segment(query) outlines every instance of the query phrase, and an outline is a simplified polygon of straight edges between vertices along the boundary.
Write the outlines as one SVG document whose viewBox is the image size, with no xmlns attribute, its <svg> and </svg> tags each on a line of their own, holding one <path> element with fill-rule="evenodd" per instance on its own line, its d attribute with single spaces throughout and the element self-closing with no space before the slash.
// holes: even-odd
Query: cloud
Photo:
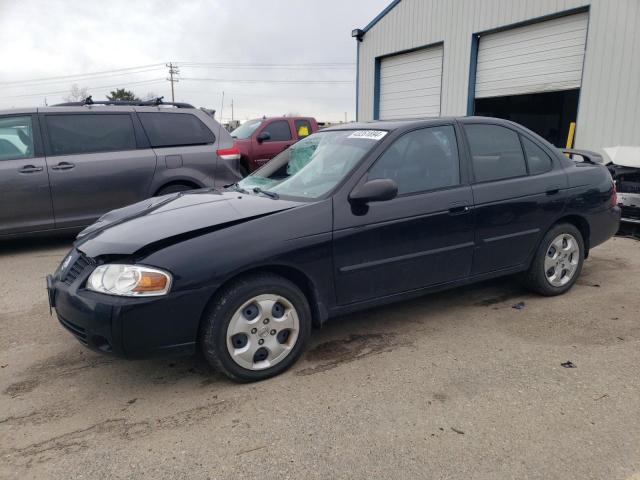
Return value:
<svg viewBox="0 0 640 480">
<path fill-rule="evenodd" d="M 0 37 L 4 67 L 0 73 L 0 83 L 102 71 L 144 65 L 159 64 L 144 71 L 108 76 L 96 76 L 82 80 L 62 79 L 44 83 L 1 86 L 0 108 L 43 105 L 45 95 L 49 104 L 61 101 L 73 83 L 88 87 L 94 98 L 103 98 L 110 89 L 129 86 L 141 97 L 152 91 L 169 99 L 170 91 L 165 63 L 169 61 L 179 62 L 268 64 L 354 63 L 356 44 L 349 34 L 352 28 L 364 26 L 387 5 L 388 0 L 339 1 L 306 2 L 301 0 L 274 0 L 267 2 L 244 0 L 125 1 L 21 0 L 21 2 L 0 2 Z M 321 120 L 342 120 L 346 111 L 353 120 L 355 104 L 355 67 L 324 69 L 274 69 L 222 68 L 183 66 L 180 73 L 181 80 L 176 86 L 176 100 L 220 110 L 223 90 L 225 94 L 224 118 L 230 115 L 229 103 L 233 97 L 235 115 L 241 119 L 264 115 L 275 115 L 293 111 L 316 116 Z M 337 80 L 350 82 L 342 84 L 302 84 L 248 83 L 188 80 L 189 78 L 295 80 Z"/>
</svg>

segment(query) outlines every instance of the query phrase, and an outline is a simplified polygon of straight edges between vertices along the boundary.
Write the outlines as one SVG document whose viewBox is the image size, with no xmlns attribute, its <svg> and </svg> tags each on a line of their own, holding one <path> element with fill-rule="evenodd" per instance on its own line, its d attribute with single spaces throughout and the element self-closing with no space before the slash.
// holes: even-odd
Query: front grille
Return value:
<svg viewBox="0 0 640 480">
<path fill-rule="evenodd" d="M 84 328 L 77 325 L 65 319 L 58 314 L 59 323 L 74 335 L 79 341 L 85 345 L 87 345 L 87 336 L 86 331 Z"/>
<path fill-rule="evenodd" d="M 63 282 L 68 285 L 70 285 L 79 277 L 80 277 L 87 268 L 92 265 L 92 261 L 87 257 L 84 254 L 80 253 L 65 275 Z"/>
</svg>

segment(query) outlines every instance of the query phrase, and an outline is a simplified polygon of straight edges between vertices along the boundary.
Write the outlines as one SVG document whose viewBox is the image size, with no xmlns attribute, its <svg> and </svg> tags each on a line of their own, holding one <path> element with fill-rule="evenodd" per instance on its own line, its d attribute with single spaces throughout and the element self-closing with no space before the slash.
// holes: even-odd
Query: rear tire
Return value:
<svg viewBox="0 0 640 480">
<path fill-rule="evenodd" d="M 530 289 L 544 296 L 553 296 L 563 294 L 571 288 L 580 275 L 584 260 L 584 241 L 580 232 L 573 224 L 562 223 L 553 226 L 544 236 L 535 254 L 532 262 L 528 270 L 523 276 L 524 284 Z"/>
<path fill-rule="evenodd" d="M 297 286 L 283 277 L 268 272 L 239 278 L 216 295 L 204 315 L 200 340 L 203 354 L 211 365 L 235 381 L 246 382 L 263 380 L 282 373 L 295 363 L 306 347 L 311 331 L 311 314 L 307 299 Z"/>
<path fill-rule="evenodd" d="M 155 196 L 159 196 L 185 191 L 191 190 L 198 187 L 185 184 L 172 184 L 162 188 L 157 192 Z"/>
</svg>

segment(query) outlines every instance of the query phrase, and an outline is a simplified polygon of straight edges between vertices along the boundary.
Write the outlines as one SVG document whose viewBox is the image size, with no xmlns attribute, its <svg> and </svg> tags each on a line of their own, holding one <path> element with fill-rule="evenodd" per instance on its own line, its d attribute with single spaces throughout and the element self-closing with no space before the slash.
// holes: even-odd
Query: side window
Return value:
<svg viewBox="0 0 640 480">
<path fill-rule="evenodd" d="M 270 139 L 266 141 L 287 141 L 292 139 L 291 133 L 288 121 L 284 120 L 278 120 L 271 123 L 264 127 L 261 133 L 264 132 L 268 132 L 270 136 Z"/>
<path fill-rule="evenodd" d="M 453 126 L 437 126 L 418 130 L 405 134 L 393 143 L 369 170 L 367 179 L 392 179 L 398 184 L 398 194 L 404 194 L 442 188 L 459 184 L 459 160 L 455 134 Z"/>
<path fill-rule="evenodd" d="M 477 182 L 496 180 L 520 176 L 527 174 L 525 160 L 517 133 L 507 128 L 498 125 L 480 124 L 469 124 L 464 126 L 470 147 L 475 178 Z"/>
<path fill-rule="evenodd" d="M 307 120 L 301 119 L 299 120 L 295 120 L 294 124 L 298 138 L 303 138 L 311 134 L 311 125 L 309 121 Z"/>
<path fill-rule="evenodd" d="M 523 136 L 521 136 L 522 143 L 528 164 L 530 174 L 535 174 L 547 172 L 552 169 L 552 160 L 550 156 L 543 151 L 540 147 L 530 140 Z"/>
<path fill-rule="evenodd" d="M 12 116 L 8 117 L 0 117 L 0 161 L 5 160 L 32 158 L 34 153 L 32 122 L 31 116 Z"/>
<path fill-rule="evenodd" d="M 144 113 L 140 112 L 138 115 L 150 141 L 152 147 L 164 147 L 198 145 L 203 145 L 215 143 L 215 137 L 211 130 L 199 119 L 195 115 L 188 113 Z"/>
<path fill-rule="evenodd" d="M 70 114 L 68 115 L 46 115 L 46 122 L 53 155 L 61 155 L 85 153 L 132 150 L 136 148 L 136 143 L 132 121 L 129 114 Z"/>
</svg>

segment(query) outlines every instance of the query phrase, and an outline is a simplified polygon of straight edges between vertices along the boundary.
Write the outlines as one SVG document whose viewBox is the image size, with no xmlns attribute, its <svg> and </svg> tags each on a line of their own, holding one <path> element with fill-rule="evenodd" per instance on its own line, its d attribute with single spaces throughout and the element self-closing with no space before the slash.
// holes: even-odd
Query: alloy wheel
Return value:
<svg viewBox="0 0 640 480">
<path fill-rule="evenodd" d="M 562 287 L 571 281 L 577 269 L 580 259 L 579 245 L 575 237 L 570 234 L 564 233 L 559 235 L 552 241 L 547 250 L 544 263 L 545 277 L 550 284 L 555 287 Z"/>
</svg>

